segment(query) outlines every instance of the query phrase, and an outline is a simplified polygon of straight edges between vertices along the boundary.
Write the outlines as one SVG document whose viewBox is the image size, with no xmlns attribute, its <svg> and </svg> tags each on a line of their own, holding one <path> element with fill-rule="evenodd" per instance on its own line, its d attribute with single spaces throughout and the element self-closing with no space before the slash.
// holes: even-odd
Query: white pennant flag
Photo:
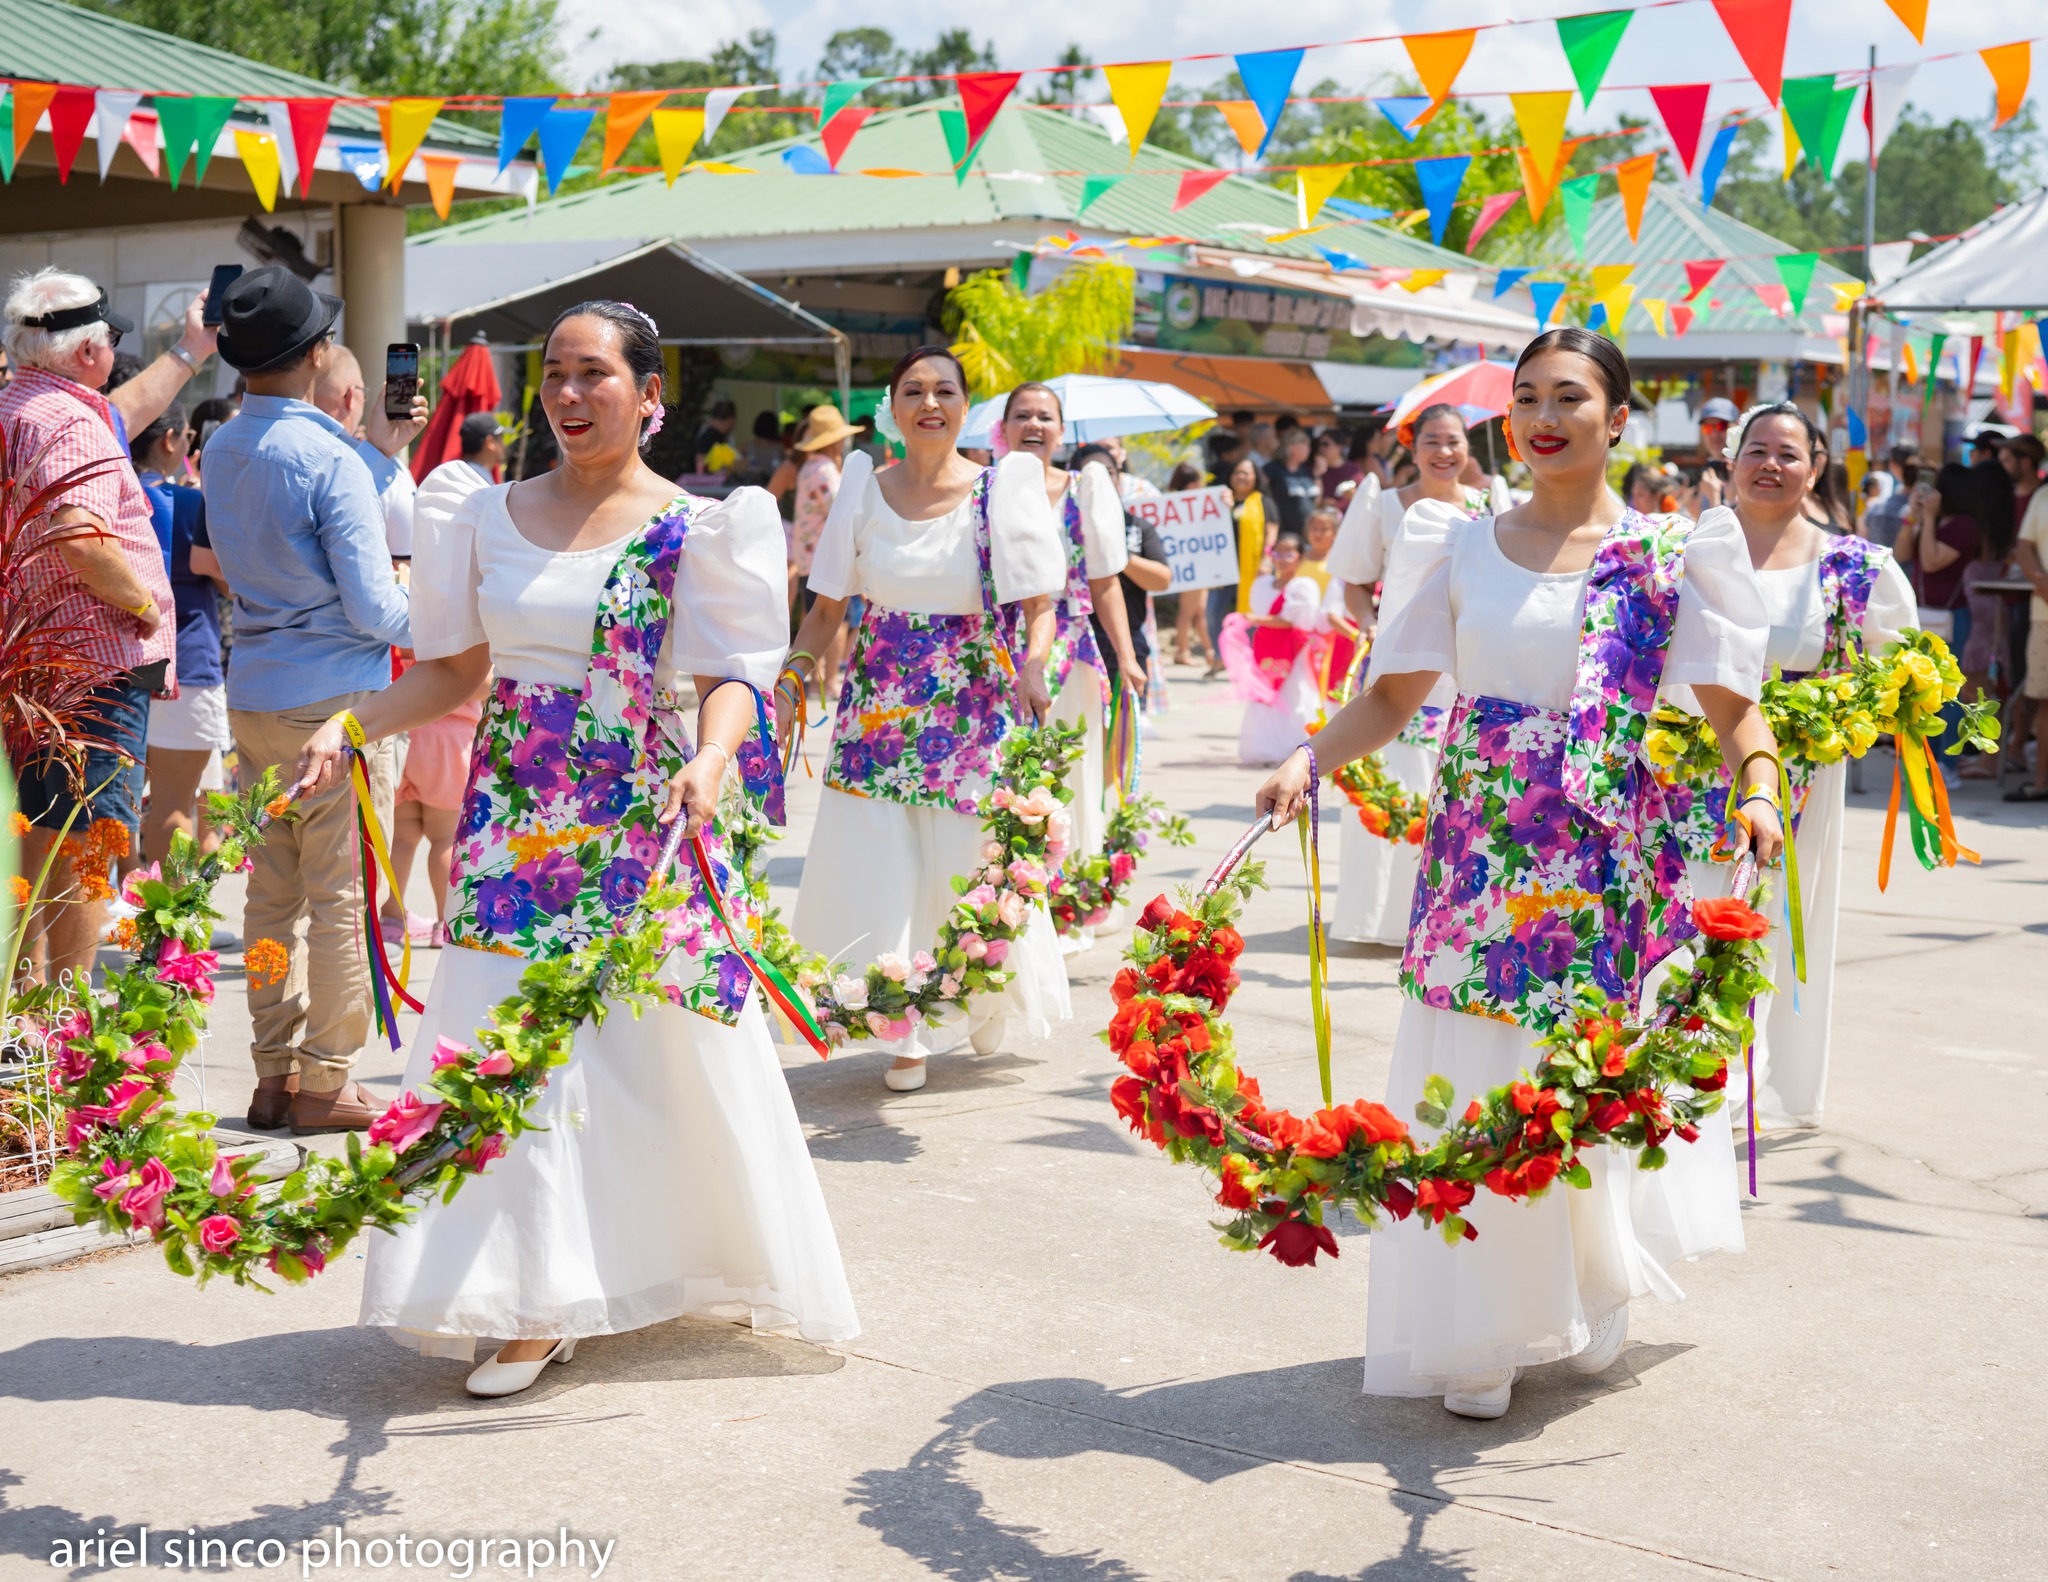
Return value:
<svg viewBox="0 0 2048 1582">
<path fill-rule="evenodd" d="M 1114 145 L 1125 145 L 1128 141 L 1128 127 L 1119 108 L 1113 103 L 1090 103 L 1079 107 L 1081 112 L 1094 121 L 1106 132 Z"/>
<path fill-rule="evenodd" d="M 723 119 L 739 97 L 761 88 L 775 86 L 771 84 L 747 84 L 710 89 L 707 93 L 704 102 L 705 122 L 700 138 L 700 145 L 708 150 L 709 145 Z"/>
<path fill-rule="evenodd" d="M 277 151 L 280 168 L 281 191 L 288 196 L 298 192 L 300 174 L 297 164 L 297 152 L 288 106 L 285 102 L 272 100 L 265 107 L 269 132 Z"/>
<path fill-rule="evenodd" d="M 1887 283 L 1903 271 L 1909 261 L 1914 244 L 1910 241 L 1875 244 L 1870 250 L 1869 268 L 1871 285 L 1878 286 Z"/>
<path fill-rule="evenodd" d="M 123 139 L 128 123 L 142 96 L 140 92 L 100 90 L 95 99 L 95 137 L 100 181 L 104 183 L 108 176 L 112 160 Z"/>
<path fill-rule="evenodd" d="M 1879 71 L 1871 79 L 1870 99 L 1871 133 L 1870 141 L 1873 154 L 1880 152 L 1894 129 L 1905 104 L 1908 92 L 1917 70 L 1917 64 Z"/>
</svg>

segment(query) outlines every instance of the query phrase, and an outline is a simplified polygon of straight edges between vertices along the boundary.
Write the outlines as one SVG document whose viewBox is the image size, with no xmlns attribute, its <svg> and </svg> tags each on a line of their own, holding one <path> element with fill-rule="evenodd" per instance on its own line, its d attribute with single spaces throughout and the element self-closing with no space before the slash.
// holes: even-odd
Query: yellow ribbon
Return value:
<svg viewBox="0 0 2048 1582">
<path fill-rule="evenodd" d="M 360 751 L 351 755 L 350 781 L 370 846 L 390 892 L 399 902 L 401 918 L 404 919 L 404 897 L 390 858 L 385 835 L 373 803 L 363 756 Z M 410 949 L 410 928 L 401 926 L 402 949 L 398 985 L 401 994 L 406 994 L 409 986 Z M 377 927 L 377 918 L 367 920 L 366 927 Z M 361 727 L 355 724 L 351 736 L 360 736 Z M 348 715 L 346 724 L 353 724 L 353 715 Z"/>
<path fill-rule="evenodd" d="M 1786 900 L 1796 979 L 1806 983 L 1806 956 L 1802 906 L 1795 842 L 1792 792 L 1788 773 L 1782 760 L 1772 753 L 1759 750 L 1749 754 L 1731 779 L 1726 815 L 1741 823 L 1753 835 L 1749 821 L 1740 811 L 1740 787 L 1738 783 L 1749 762 L 1759 757 L 1770 758 L 1777 770 L 1778 811 L 1784 838 L 1783 862 L 1786 878 Z"/>
</svg>

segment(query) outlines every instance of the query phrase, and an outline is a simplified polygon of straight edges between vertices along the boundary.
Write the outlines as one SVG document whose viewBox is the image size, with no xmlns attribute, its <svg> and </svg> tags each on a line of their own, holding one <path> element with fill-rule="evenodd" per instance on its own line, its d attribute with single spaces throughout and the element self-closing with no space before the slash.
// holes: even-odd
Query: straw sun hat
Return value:
<svg viewBox="0 0 2048 1582">
<path fill-rule="evenodd" d="M 803 438 L 797 441 L 795 448 L 807 452 L 819 450 L 858 433 L 858 428 L 848 423 L 836 405 L 824 404 L 812 408 L 807 417 Z"/>
</svg>

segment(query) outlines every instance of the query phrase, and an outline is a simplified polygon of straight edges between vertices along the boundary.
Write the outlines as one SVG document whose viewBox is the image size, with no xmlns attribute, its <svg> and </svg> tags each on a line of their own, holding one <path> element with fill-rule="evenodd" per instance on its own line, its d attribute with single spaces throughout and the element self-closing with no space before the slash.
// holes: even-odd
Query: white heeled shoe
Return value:
<svg viewBox="0 0 2048 1582">
<path fill-rule="evenodd" d="M 565 1338 L 556 1342 L 553 1348 L 539 1358 L 520 1362 L 501 1362 L 496 1355 L 473 1371 L 465 1383 L 469 1394 L 480 1397 L 500 1397 L 516 1394 L 532 1386 L 550 1362 L 569 1362 L 574 1354 L 576 1343 L 574 1338 Z"/>
<path fill-rule="evenodd" d="M 927 1080 L 927 1062 L 920 1058 L 915 1065 L 904 1067 L 891 1066 L 884 1071 L 885 1087 L 894 1092 L 911 1092 L 924 1088 Z"/>
<path fill-rule="evenodd" d="M 970 1030 L 970 1045 L 977 1055 L 987 1055 L 999 1049 L 1006 1034 L 1008 1016 L 998 1016 L 973 1026 Z"/>
<path fill-rule="evenodd" d="M 1456 1389 L 1447 1391 L 1443 1398 L 1444 1407 L 1454 1414 L 1473 1419 L 1492 1420 L 1504 1416 L 1510 1405 L 1512 1388 L 1520 1373 L 1520 1369 L 1504 1369 L 1500 1371 L 1463 1376 Z"/>
<path fill-rule="evenodd" d="M 1628 1331 L 1628 1307 L 1624 1305 L 1611 1311 L 1592 1327 L 1589 1342 L 1582 1350 L 1563 1359 L 1566 1366 L 1575 1372 L 1592 1375 L 1604 1372 L 1617 1360 L 1626 1342 Z"/>
</svg>

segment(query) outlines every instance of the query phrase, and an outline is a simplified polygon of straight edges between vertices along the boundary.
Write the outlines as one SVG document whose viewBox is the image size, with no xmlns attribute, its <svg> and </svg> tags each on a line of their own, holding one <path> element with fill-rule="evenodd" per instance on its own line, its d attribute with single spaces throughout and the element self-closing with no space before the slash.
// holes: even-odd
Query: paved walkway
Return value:
<svg viewBox="0 0 2048 1582">
<path fill-rule="evenodd" d="M 270 1296 L 176 1280 L 144 1249 L 0 1281 L 0 1578 L 49 1576 L 53 1543 L 149 1528 L 156 1567 L 166 1534 L 280 1540 L 299 1576 L 304 1538 L 495 1540 L 479 1576 L 502 1574 L 503 1540 L 614 1539 L 603 1574 L 629 1579 L 955 1578 L 962 1582 L 1384 1582 L 1463 1578 L 2036 1578 L 2048 1524 L 2031 1486 L 2048 1450 L 2039 1338 L 2048 1331 L 2048 825 L 1975 789 L 1961 800 L 1982 869 L 1924 875 L 1909 859 L 1884 897 L 1873 882 L 1881 799 L 1854 799 L 1835 1068 L 1826 1130 L 1768 1139 L 1746 1253 L 1684 1268 L 1685 1304 L 1637 1304 L 1625 1365 L 1601 1380 L 1538 1369 L 1498 1424 L 1453 1420 L 1436 1404 L 1359 1395 L 1368 1238 L 1353 1227 L 1336 1265 L 1297 1271 L 1216 1247 L 1201 1180 L 1127 1137 L 1105 1099 L 1114 1065 L 1100 1041 L 1118 940 L 1074 964 L 1076 1021 L 1050 1042 L 938 1062 L 923 1093 L 887 1095 L 875 1055 L 789 1062 L 866 1331 L 831 1351 L 689 1321 L 588 1345 L 531 1394 L 493 1405 L 464 1397 L 461 1365 L 423 1360 L 353 1326 L 362 1264 L 352 1255 L 310 1287 Z M 1275 884 L 1248 917 L 1245 987 L 1232 1009 L 1246 1063 L 1281 1102 L 1311 1103 L 1301 868 L 1278 840 L 1267 847 Z M 1140 895 L 1205 871 L 1245 823 L 1253 775 L 1233 764 L 1235 710 L 1220 689 L 1182 682 L 1145 755 L 1149 783 L 1195 819 L 1201 846 L 1153 861 Z M 1392 952 L 1339 946 L 1334 963 L 1339 1095 L 1380 1096 L 1398 1003 Z M 240 991 L 228 990 L 210 1052 L 213 1102 L 235 1113 L 248 1087 Z M 372 1549 L 346 1576 L 403 1572 L 394 1553 Z M 562 1567 L 535 1547 L 533 1575 L 591 1574 L 595 1555 Z M 801 828 L 773 870 L 781 886 L 800 873 Z M 387 1051 L 365 1073 L 388 1084 L 398 1067 Z M 817 792 L 799 777 L 802 826 Z"/>
</svg>

